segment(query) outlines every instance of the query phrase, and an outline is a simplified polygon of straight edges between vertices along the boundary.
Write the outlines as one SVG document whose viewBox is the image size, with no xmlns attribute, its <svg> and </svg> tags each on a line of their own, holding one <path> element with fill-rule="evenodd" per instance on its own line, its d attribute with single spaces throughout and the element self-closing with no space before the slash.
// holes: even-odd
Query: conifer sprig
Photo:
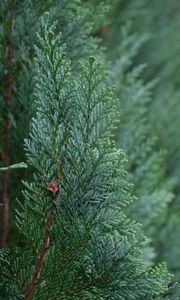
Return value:
<svg viewBox="0 0 180 300">
<path fill-rule="evenodd" d="M 2 271 L 0 275 L 0 291 L 8 300 L 13 293 L 15 299 L 36 299 L 40 300 L 57 299 L 68 300 L 89 299 L 100 300 L 151 299 L 166 291 L 170 278 L 165 266 L 161 265 L 153 269 L 147 267 L 142 258 L 143 237 L 138 237 L 139 224 L 126 218 L 124 209 L 133 199 L 130 193 L 131 185 L 127 183 L 124 168 L 124 155 L 121 150 L 117 150 L 112 139 L 112 131 L 114 127 L 116 115 L 116 101 L 112 100 L 112 90 L 106 87 L 105 73 L 92 56 L 87 63 L 81 63 L 80 74 L 77 79 L 73 80 L 70 71 L 70 63 L 66 56 L 65 49 L 61 42 L 61 38 L 54 35 L 55 25 L 50 26 L 46 15 L 42 22 L 36 48 L 35 89 L 35 101 L 37 114 L 32 123 L 30 137 L 26 142 L 27 159 L 29 165 L 34 169 L 33 183 L 25 182 L 24 203 L 20 203 L 21 207 L 17 215 L 19 229 L 25 238 L 26 247 L 0 252 L 0 259 L 2 263 Z M 52 207 L 52 193 L 56 193 L 61 183 L 61 187 L 59 196 Z"/>
</svg>

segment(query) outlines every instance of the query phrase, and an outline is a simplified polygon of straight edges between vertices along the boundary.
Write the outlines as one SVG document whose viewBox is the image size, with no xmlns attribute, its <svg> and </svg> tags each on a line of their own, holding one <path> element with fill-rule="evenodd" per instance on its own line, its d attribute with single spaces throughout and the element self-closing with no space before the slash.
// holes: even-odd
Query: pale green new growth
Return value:
<svg viewBox="0 0 180 300">
<path fill-rule="evenodd" d="M 26 168 L 27 168 L 27 164 L 23 162 L 21 163 L 19 163 L 11 165 L 8 167 L 2 167 L 0 168 L 0 172 L 1 172 L 11 169 Z"/>
</svg>

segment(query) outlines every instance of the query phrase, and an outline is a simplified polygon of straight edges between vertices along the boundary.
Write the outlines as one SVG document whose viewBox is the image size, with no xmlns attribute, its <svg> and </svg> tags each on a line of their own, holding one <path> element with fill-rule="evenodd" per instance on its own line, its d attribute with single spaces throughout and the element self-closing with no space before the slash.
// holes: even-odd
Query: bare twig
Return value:
<svg viewBox="0 0 180 300">
<path fill-rule="evenodd" d="M 50 235 L 51 229 L 52 231 L 54 217 L 56 213 L 56 204 L 58 197 L 57 193 L 52 193 L 52 205 L 50 215 L 47 221 L 46 228 L 45 236 L 43 242 L 42 248 L 37 262 L 32 280 L 24 295 L 23 300 L 27 300 L 31 299 L 36 288 L 38 284 L 41 272 L 43 268 L 47 253 L 50 246 Z"/>
</svg>

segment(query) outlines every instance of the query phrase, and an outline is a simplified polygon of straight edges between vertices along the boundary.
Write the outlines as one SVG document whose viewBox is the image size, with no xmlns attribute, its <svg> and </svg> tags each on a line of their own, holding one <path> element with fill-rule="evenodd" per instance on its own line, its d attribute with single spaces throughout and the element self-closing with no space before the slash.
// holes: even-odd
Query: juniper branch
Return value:
<svg viewBox="0 0 180 300">
<path fill-rule="evenodd" d="M 53 192 L 52 197 L 52 205 L 49 218 L 48 219 L 46 225 L 46 230 L 44 239 L 41 251 L 37 262 L 32 280 L 26 291 L 24 295 L 23 300 L 28 300 L 32 297 L 39 282 L 40 277 L 45 261 L 50 245 L 50 233 L 53 227 L 53 222 L 56 212 L 56 203 L 58 199 L 58 194 L 56 193 L 54 194 Z"/>
</svg>

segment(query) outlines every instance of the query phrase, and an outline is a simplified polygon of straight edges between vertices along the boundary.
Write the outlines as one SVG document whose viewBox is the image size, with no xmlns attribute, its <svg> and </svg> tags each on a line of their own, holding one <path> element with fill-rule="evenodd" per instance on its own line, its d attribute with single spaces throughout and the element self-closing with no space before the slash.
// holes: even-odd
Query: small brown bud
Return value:
<svg viewBox="0 0 180 300">
<path fill-rule="evenodd" d="M 48 190 L 52 192 L 57 192 L 59 189 L 59 184 L 54 182 L 50 182 L 52 183 L 48 183 Z"/>
</svg>

